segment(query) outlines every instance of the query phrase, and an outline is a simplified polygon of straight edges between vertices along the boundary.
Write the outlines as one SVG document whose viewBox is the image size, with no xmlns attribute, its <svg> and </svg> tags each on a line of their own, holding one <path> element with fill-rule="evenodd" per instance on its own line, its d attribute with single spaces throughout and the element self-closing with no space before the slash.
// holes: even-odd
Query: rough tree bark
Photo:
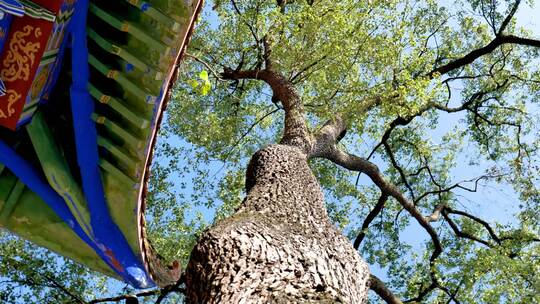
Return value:
<svg viewBox="0 0 540 304">
<path fill-rule="evenodd" d="M 189 303 L 364 303 L 367 298 L 370 276 L 367 264 L 361 259 L 349 240 L 338 231 L 329 220 L 320 186 L 308 165 L 308 158 L 321 156 L 326 148 L 334 145 L 341 135 L 333 131 L 343 128 L 324 127 L 319 137 L 310 136 L 305 124 L 301 102 L 294 88 L 279 74 L 267 69 L 259 71 L 225 71 L 224 78 L 233 79 L 260 79 L 269 84 L 274 93 L 274 97 L 281 102 L 285 111 L 285 132 L 280 144 L 270 145 L 255 153 L 249 164 L 246 175 L 246 186 L 247 196 L 234 215 L 216 224 L 204 233 L 193 250 L 185 273 L 186 295 Z"/>
</svg>

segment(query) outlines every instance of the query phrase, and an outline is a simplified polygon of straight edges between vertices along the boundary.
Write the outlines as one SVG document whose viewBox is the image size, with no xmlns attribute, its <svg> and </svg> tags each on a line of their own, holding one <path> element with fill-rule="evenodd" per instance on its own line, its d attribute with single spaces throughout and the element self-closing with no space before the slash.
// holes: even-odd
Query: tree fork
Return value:
<svg viewBox="0 0 540 304">
<path fill-rule="evenodd" d="M 293 85 L 280 74 L 270 70 L 237 71 L 227 68 L 222 75 L 224 79 L 234 80 L 243 79 L 257 79 L 265 81 L 271 87 L 275 97 L 281 102 L 285 111 L 285 130 L 280 144 L 267 146 L 253 155 L 246 173 L 246 197 L 234 215 L 217 223 L 203 234 L 192 252 L 185 274 L 186 292 L 189 303 L 365 303 L 369 287 L 370 277 L 367 264 L 362 260 L 348 239 L 330 222 L 324 203 L 323 193 L 308 164 L 308 160 L 318 147 L 308 130 L 304 118 L 302 103 Z M 344 135 L 344 123 L 340 119 L 324 126 L 318 137 L 319 141 L 325 140 L 335 142 Z M 335 135 L 333 124 L 340 124 L 340 130 Z"/>
</svg>

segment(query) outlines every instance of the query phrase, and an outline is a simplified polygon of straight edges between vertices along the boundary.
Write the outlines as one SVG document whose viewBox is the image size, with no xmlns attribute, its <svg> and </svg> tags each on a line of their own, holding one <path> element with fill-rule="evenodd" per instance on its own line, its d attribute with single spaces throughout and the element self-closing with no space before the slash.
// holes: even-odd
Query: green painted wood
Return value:
<svg viewBox="0 0 540 304">
<path fill-rule="evenodd" d="M 89 55 L 89 63 L 101 73 L 108 78 L 115 80 L 120 86 L 131 93 L 138 98 L 141 102 L 145 102 L 150 104 L 154 104 L 156 100 L 156 96 L 154 96 L 133 82 L 128 79 L 122 72 L 110 68 L 105 64 L 92 55 Z"/>
<path fill-rule="evenodd" d="M 115 111 L 119 114 L 123 116 L 128 122 L 132 124 L 136 127 L 140 129 L 144 129 L 149 127 L 149 121 L 141 117 L 141 114 L 137 114 L 119 100 L 111 96 L 107 95 L 103 93 L 96 87 L 89 83 L 89 91 L 92 96 L 101 103 L 109 106 Z"/>
<path fill-rule="evenodd" d="M 182 27 L 182 23 L 178 22 L 174 19 L 168 16 L 157 9 L 150 5 L 150 7 L 143 9 L 145 7 L 149 4 L 149 2 L 137 0 L 124 0 L 138 8 L 145 14 L 162 24 L 164 26 L 170 28 L 174 32 L 179 32 Z"/>
<path fill-rule="evenodd" d="M 54 136 L 48 126 L 42 114 L 38 112 L 34 117 L 31 123 L 25 126 L 42 167 L 44 173 L 50 185 L 64 200 L 75 218 L 87 235 L 93 235 L 90 226 L 90 216 L 85 199 L 80 186 L 75 180 L 63 155 L 63 153 L 57 144 Z"/>
<path fill-rule="evenodd" d="M 7 169 L 0 173 L 0 209 L 2 213 L 9 213 L 9 216 L 5 217 L 0 222 L 0 227 L 5 228 L 21 237 L 34 243 L 40 246 L 45 247 L 71 259 L 88 266 L 89 268 L 113 277 L 118 277 L 115 273 L 108 268 L 88 245 L 81 240 L 41 199 L 20 181 Z M 8 204 L 8 209 L 4 208 Z"/>
<path fill-rule="evenodd" d="M 150 69 L 150 66 L 142 60 L 137 57 L 121 47 L 113 43 L 102 37 L 93 30 L 88 28 L 88 37 L 97 43 L 101 47 L 108 52 L 112 54 L 117 55 L 133 65 L 138 68 L 145 71 Z"/>
<path fill-rule="evenodd" d="M 116 145 L 108 139 L 102 136 L 98 136 L 98 145 L 103 148 L 107 150 L 116 161 L 117 166 L 124 169 L 123 172 L 129 172 L 128 177 L 135 179 L 139 177 L 140 173 L 140 161 L 134 159 L 127 153 L 123 149 Z"/>
<path fill-rule="evenodd" d="M 98 124 L 103 125 L 108 132 L 110 136 L 114 137 L 115 141 L 121 143 L 135 155 L 141 155 L 141 151 L 144 147 L 145 144 L 143 140 L 137 138 L 113 121 L 101 116 L 94 114 L 91 118 Z"/>
<path fill-rule="evenodd" d="M 147 47 L 155 49 L 161 52 L 166 52 L 169 50 L 167 45 L 163 42 L 163 38 L 157 39 L 135 24 L 127 21 L 122 20 L 118 18 L 112 14 L 102 9 L 98 6 L 94 4 L 90 4 L 89 11 L 109 24 L 120 31 L 129 33 L 141 41 L 147 44 Z"/>
<path fill-rule="evenodd" d="M 0 210 L 0 225 L 5 226 L 8 220 L 15 208 L 24 190 L 25 186 L 21 181 L 17 181 L 14 186 L 10 192 L 8 197 L 5 202 L 5 203 Z"/>
<path fill-rule="evenodd" d="M 125 174 L 114 165 L 110 163 L 110 162 L 103 158 L 101 158 L 99 163 L 100 167 L 115 177 L 126 185 L 133 187 L 137 184 L 136 181 L 131 178 Z"/>
</svg>

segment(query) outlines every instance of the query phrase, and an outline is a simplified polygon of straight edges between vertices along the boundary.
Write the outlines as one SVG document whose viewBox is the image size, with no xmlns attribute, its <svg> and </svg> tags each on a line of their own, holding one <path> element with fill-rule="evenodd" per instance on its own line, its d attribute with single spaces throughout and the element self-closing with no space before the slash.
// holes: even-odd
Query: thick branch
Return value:
<svg viewBox="0 0 540 304">
<path fill-rule="evenodd" d="M 463 211 L 456 210 L 446 207 L 445 210 L 447 212 L 453 214 L 461 215 L 466 217 L 477 222 L 483 226 L 488 232 L 494 241 L 496 241 L 499 245 L 501 242 L 501 240 L 496 234 L 492 227 L 485 221 L 477 217 Z"/>
<path fill-rule="evenodd" d="M 441 216 L 442 211 L 446 208 L 446 204 L 444 203 L 442 203 L 437 206 L 436 207 L 431 215 L 427 216 L 426 219 L 429 222 L 435 222 L 439 220 Z"/>
<path fill-rule="evenodd" d="M 367 229 L 368 229 L 371 223 L 383 209 L 388 197 L 387 195 L 383 193 L 380 197 L 377 203 L 367 216 L 362 225 L 361 231 L 360 232 L 354 242 L 354 249 L 358 249 L 361 243 L 365 237 Z"/>
<path fill-rule="evenodd" d="M 390 304 L 402 304 L 402 301 L 391 292 L 386 286 L 379 278 L 372 274 L 370 274 L 370 289 L 377 293 L 377 295 L 387 303 Z"/>
<path fill-rule="evenodd" d="M 271 49 L 270 43 L 268 40 L 268 36 L 265 35 L 263 38 L 263 42 L 264 52 L 263 57 L 265 64 L 265 69 L 270 70 L 272 70 L 273 66 L 273 63 L 271 59 L 272 47 Z"/>
<path fill-rule="evenodd" d="M 428 73 L 428 77 L 432 77 L 436 74 L 445 74 L 469 64 L 473 62 L 477 59 L 481 57 L 494 51 L 498 47 L 504 44 L 513 44 L 536 47 L 540 47 L 540 40 L 538 40 L 527 38 L 519 37 L 512 35 L 499 35 L 494 38 L 490 43 L 483 47 L 474 50 L 462 57 L 452 61 L 446 64 L 435 69 Z"/>
<path fill-rule="evenodd" d="M 347 169 L 354 171 L 359 171 L 367 175 L 378 187 L 382 192 L 396 199 L 416 220 L 428 233 L 432 240 L 434 247 L 434 251 L 429 261 L 433 262 L 442 252 L 442 247 L 439 239 L 437 233 L 430 224 L 418 210 L 410 200 L 404 196 L 398 188 L 393 184 L 386 180 L 376 165 L 366 160 L 342 151 L 338 149 L 334 146 L 326 155 L 322 156 Z"/>
<path fill-rule="evenodd" d="M 340 117 L 336 117 L 336 118 L 325 123 L 325 124 L 319 131 L 316 135 L 309 157 L 312 158 L 322 157 L 328 153 L 332 150 L 334 145 L 340 141 L 345 135 L 347 127 L 346 122 Z"/>
<path fill-rule="evenodd" d="M 280 11 L 283 15 L 285 12 L 286 7 L 287 3 L 287 0 L 276 0 L 277 4 L 280 8 Z"/>
<path fill-rule="evenodd" d="M 521 2 L 521 0 L 517 0 L 512 7 L 509 13 L 503 21 L 497 33 L 495 33 L 499 36 L 502 34 L 515 14 Z"/>
</svg>

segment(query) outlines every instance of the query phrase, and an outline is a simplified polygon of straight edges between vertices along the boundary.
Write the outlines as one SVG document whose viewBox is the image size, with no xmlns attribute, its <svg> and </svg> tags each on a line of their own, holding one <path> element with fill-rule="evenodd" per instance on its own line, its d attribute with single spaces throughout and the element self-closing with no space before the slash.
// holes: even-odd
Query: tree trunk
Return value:
<svg viewBox="0 0 540 304">
<path fill-rule="evenodd" d="M 218 223 L 205 232 L 192 252 L 190 261 L 186 270 L 186 293 L 189 303 L 365 303 L 368 291 L 369 273 L 367 265 L 360 257 L 349 241 L 330 223 L 324 204 L 322 191 L 307 162 L 307 156 L 298 148 L 285 145 L 271 145 L 256 153 L 252 158 L 246 174 L 246 189 L 248 193 L 241 206 L 233 216 Z"/>
</svg>

